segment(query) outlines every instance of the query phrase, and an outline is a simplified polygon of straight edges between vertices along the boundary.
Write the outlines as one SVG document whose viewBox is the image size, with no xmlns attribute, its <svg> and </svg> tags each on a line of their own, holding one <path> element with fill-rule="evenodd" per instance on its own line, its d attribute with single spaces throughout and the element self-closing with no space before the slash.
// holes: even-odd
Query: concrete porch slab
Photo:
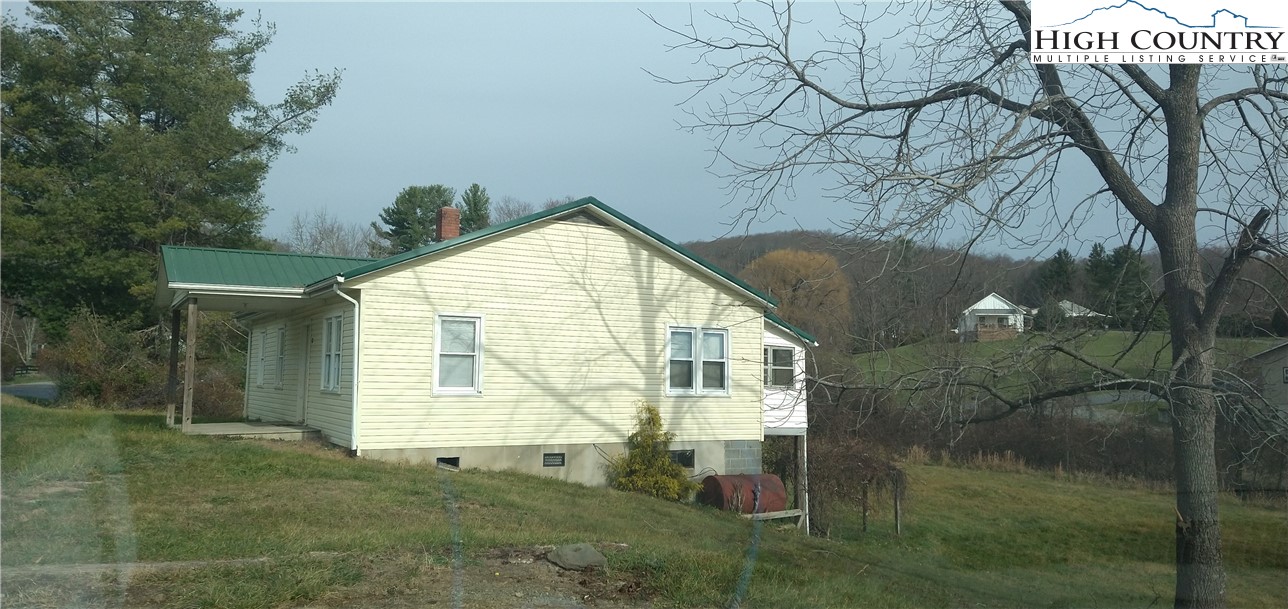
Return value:
<svg viewBox="0 0 1288 609">
<path fill-rule="evenodd" d="M 320 430 L 300 425 L 254 422 L 233 422 L 231 423 L 212 423 L 192 424 L 186 433 L 190 435 L 201 435 L 256 439 L 291 440 L 295 441 L 320 437 Z"/>
</svg>

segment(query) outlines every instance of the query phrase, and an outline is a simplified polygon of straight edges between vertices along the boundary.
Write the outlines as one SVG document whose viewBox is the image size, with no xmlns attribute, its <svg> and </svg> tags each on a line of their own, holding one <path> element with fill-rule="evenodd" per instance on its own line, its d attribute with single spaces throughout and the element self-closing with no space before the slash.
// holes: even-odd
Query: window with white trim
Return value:
<svg viewBox="0 0 1288 609">
<path fill-rule="evenodd" d="M 264 383 L 265 353 L 267 346 L 267 331 L 262 329 L 259 333 L 259 344 L 256 350 L 258 358 L 256 372 L 256 386 L 262 387 Z"/>
<path fill-rule="evenodd" d="M 670 327 L 668 333 L 667 394 L 672 395 L 727 395 L 729 391 L 729 334 L 727 330 L 718 328 Z"/>
<path fill-rule="evenodd" d="M 780 347 L 766 346 L 764 350 L 764 386 L 769 387 L 788 387 L 792 386 L 795 373 L 794 366 L 794 349 L 789 347 Z"/>
<path fill-rule="evenodd" d="M 324 319 L 324 324 L 322 340 L 322 390 L 338 391 L 340 384 L 341 364 L 342 326 L 343 315 L 338 315 Z"/>
<path fill-rule="evenodd" d="M 454 315 L 437 315 L 435 362 L 435 392 L 441 394 L 481 394 L 482 350 L 482 318 L 476 316 Z"/>
<path fill-rule="evenodd" d="M 277 357 L 275 375 L 275 384 L 279 387 L 283 386 L 286 354 L 286 330 L 284 326 L 278 328 L 277 335 Z"/>
</svg>

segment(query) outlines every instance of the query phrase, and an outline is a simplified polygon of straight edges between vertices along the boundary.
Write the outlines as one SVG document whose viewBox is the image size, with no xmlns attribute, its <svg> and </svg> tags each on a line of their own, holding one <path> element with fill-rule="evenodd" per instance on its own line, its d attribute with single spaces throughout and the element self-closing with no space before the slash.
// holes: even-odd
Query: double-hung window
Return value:
<svg viewBox="0 0 1288 609">
<path fill-rule="evenodd" d="M 764 386 L 769 387 L 792 387 L 794 374 L 794 350 L 789 347 L 771 347 L 764 347 Z"/>
<path fill-rule="evenodd" d="M 668 338 L 667 395 L 727 395 L 729 391 L 729 335 L 728 330 L 717 328 L 683 327 L 670 327 Z"/>
<path fill-rule="evenodd" d="M 340 384 L 341 364 L 342 326 L 343 315 L 338 315 L 324 319 L 324 324 L 322 342 L 322 390 L 338 391 Z"/>
<path fill-rule="evenodd" d="M 258 333 L 259 337 L 259 343 L 257 351 L 258 359 L 256 373 L 256 385 L 262 387 L 264 383 L 265 362 L 267 345 L 267 333 L 264 329 Z"/>
<path fill-rule="evenodd" d="M 435 394 L 473 395 L 481 393 L 482 353 L 482 317 L 465 315 L 439 315 L 437 319 L 435 360 Z"/>
<path fill-rule="evenodd" d="M 286 348 L 286 331 L 284 326 L 277 329 L 277 349 L 276 368 L 274 380 L 277 387 L 282 387 L 285 368 Z"/>
</svg>

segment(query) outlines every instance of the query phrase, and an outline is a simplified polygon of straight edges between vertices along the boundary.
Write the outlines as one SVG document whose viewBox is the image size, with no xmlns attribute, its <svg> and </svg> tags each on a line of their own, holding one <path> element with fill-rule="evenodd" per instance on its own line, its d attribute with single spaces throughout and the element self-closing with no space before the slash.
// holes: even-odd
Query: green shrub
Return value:
<svg viewBox="0 0 1288 609">
<path fill-rule="evenodd" d="M 81 308 L 67 320 L 66 334 L 60 342 L 42 353 L 41 364 L 58 384 L 60 397 L 70 399 L 84 399 L 101 404 L 136 407 L 163 401 L 165 370 L 159 363 L 150 361 L 141 336 L 125 325 Z"/>
<path fill-rule="evenodd" d="M 684 468 L 671 460 L 669 446 L 674 437 L 673 433 L 665 431 L 658 407 L 646 401 L 640 401 L 638 406 L 636 429 L 628 438 L 628 451 L 624 454 L 610 458 L 608 469 L 610 485 L 615 489 L 643 494 L 672 501 L 680 501 L 688 498 L 699 486 L 689 479 Z"/>
<path fill-rule="evenodd" d="M 125 408 L 155 408 L 166 404 L 165 392 L 168 373 L 168 336 L 163 335 L 160 328 L 134 330 L 124 322 L 119 322 L 83 309 L 74 313 L 67 321 L 65 334 L 61 340 L 41 353 L 41 372 L 48 372 L 58 384 L 60 399 L 90 403 L 99 406 Z M 198 355 L 194 396 L 194 412 L 201 416 L 236 418 L 242 415 L 245 369 L 244 335 L 238 335 L 225 313 L 204 314 L 199 328 Z M 180 384 L 183 379 L 181 358 Z"/>
</svg>

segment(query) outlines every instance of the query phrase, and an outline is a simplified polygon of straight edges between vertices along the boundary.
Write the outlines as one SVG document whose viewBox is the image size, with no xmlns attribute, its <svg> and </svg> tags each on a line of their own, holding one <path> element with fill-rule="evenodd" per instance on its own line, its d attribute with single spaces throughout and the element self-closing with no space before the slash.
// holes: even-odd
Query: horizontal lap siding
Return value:
<svg viewBox="0 0 1288 609">
<path fill-rule="evenodd" d="M 247 418 L 254 420 L 277 422 L 296 422 L 298 418 L 298 400 L 299 368 L 298 353 L 301 330 L 299 323 L 292 324 L 280 315 L 254 323 L 251 329 L 251 344 L 248 356 L 250 364 L 247 393 Z M 278 328 L 286 327 L 287 355 L 283 371 L 277 371 Z M 265 355 L 263 381 L 262 385 L 257 384 L 261 351 Z M 280 386 L 277 379 L 280 373 L 281 379 Z"/>
<path fill-rule="evenodd" d="M 802 430 L 807 428 L 807 401 L 804 386 L 806 353 L 802 347 L 786 337 L 776 327 L 772 330 L 767 327 L 764 333 L 764 342 L 766 346 L 792 347 L 794 351 L 794 372 L 795 386 L 790 388 L 780 388 L 764 387 L 765 426 L 767 430 L 778 429 L 793 429 Z"/>
<path fill-rule="evenodd" d="M 338 306 L 332 305 L 313 312 L 307 316 L 309 343 L 307 347 L 308 363 L 307 401 L 305 411 L 305 424 L 320 430 L 331 442 L 346 446 L 351 446 L 351 426 L 353 401 L 353 307 L 347 303 Z M 339 390 L 329 391 L 321 389 L 322 374 L 324 319 L 342 314 L 342 346 Z"/>
<path fill-rule="evenodd" d="M 248 380 L 248 418 L 267 421 L 296 422 L 300 420 L 300 388 L 303 383 L 306 396 L 304 424 L 320 430 L 333 443 L 350 446 L 351 434 L 353 371 L 353 313 L 351 305 L 333 297 L 334 302 L 256 320 L 251 324 L 252 342 L 249 356 L 251 364 Z M 321 386 L 321 372 L 323 319 L 335 315 L 343 315 L 341 378 L 339 391 L 322 391 Z M 277 328 L 286 326 L 286 351 L 282 386 L 278 387 L 275 380 Z M 256 386 L 256 369 L 259 355 L 261 330 L 267 330 L 267 354 L 263 386 Z M 307 361 L 307 380 L 301 377 L 303 361 Z"/>
<path fill-rule="evenodd" d="M 619 229 L 585 223 L 548 221 L 434 257 L 421 265 L 384 273 L 361 283 L 363 329 L 360 443 L 366 449 L 623 442 L 632 429 L 636 402 L 644 398 L 660 406 L 667 425 L 683 441 L 761 438 L 761 370 L 762 310 L 722 285 L 703 277 Z M 667 324 L 724 327 L 730 331 L 732 397 L 665 397 L 666 333 Z M 483 396 L 432 396 L 434 313 L 480 314 L 484 317 Z"/>
</svg>

